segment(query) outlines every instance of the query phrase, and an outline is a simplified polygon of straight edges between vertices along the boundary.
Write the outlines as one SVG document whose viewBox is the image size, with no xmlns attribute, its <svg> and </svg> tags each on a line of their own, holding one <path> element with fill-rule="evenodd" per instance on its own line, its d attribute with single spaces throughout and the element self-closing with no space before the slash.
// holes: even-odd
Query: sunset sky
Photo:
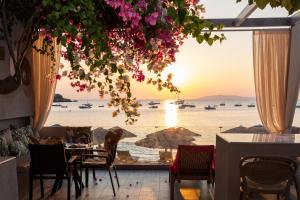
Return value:
<svg viewBox="0 0 300 200">
<path fill-rule="evenodd" d="M 189 99 L 212 95 L 230 95 L 251 96 L 255 96 L 253 77 L 252 54 L 252 32 L 225 32 L 226 40 L 220 44 L 216 42 L 212 47 L 205 44 L 200 45 L 193 39 L 187 39 L 176 56 L 176 62 L 165 71 L 174 73 L 174 83 L 178 85 L 181 91 L 180 98 Z M 247 0 L 237 4 L 234 0 L 204 0 L 200 1 L 206 8 L 205 18 L 235 18 L 246 5 Z M 165 90 L 159 92 L 153 86 L 133 81 L 132 89 L 133 95 L 139 99 L 172 99 L 176 96 Z M 70 85 L 69 80 L 63 79 L 57 82 L 57 88 L 56 92 L 64 95 L 65 97 L 75 99 L 86 99 L 86 93 L 77 93 Z M 250 17 L 275 17 L 288 16 L 288 13 L 282 9 L 274 9 L 268 8 L 263 11 L 258 10 Z M 88 95 L 90 99 L 97 99 L 98 97 L 96 89 Z"/>
</svg>

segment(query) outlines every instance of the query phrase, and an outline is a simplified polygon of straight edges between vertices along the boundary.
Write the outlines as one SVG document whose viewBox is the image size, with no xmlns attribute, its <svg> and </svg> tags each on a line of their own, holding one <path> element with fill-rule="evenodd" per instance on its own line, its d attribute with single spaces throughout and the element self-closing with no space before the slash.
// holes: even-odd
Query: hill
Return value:
<svg viewBox="0 0 300 200">
<path fill-rule="evenodd" d="M 54 97 L 53 102 L 72 102 L 72 100 L 70 99 L 65 98 L 60 94 L 55 94 Z"/>
<path fill-rule="evenodd" d="M 208 101 L 255 101 L 255 97 L 248 97 L 233 95 L 214 95 L 212 96 L 206 96 L 198 98 L 197 100 Z"/>
</svg>

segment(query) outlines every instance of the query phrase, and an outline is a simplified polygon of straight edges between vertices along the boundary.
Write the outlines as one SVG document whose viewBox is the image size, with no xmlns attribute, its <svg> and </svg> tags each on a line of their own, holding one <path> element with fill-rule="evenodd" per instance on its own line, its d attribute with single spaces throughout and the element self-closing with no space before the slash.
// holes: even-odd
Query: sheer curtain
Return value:
<svg viewBox="0 0 300 200">
<path fill-rule="evenodd" d="M 32 69 L 33 82 L 34 98 L 34 112 L 33 127 L 36 134 L 40 130 L 46 121 L 51 108 L 52 103 L 56 87 L 56 79 L 55 77 L 57 73 L 59 68 L 60 58 L 60 45 L 56 44 L 56 40 L 53 40 L 54 44 L 54 48 L 56 53 L 56 62 L 54 67 L 51 67 L 53 64 L 49 56 L 40 54 L 33 49 L 32 55 L 33 61 L 32 59 L 33 64 Z M 43 42 L 43 38 L 41 35 L 35 43 L 36 46 L 40 47 Z"/>
<path fill-rule="evenodd" d="M 254 75 L 256 95 L 257 102 L 257 106 L 262 123 L 267 130 L 272 133 L 281 133 L 288 132 L 292 125 L 296 102 L 298 97 L 299 85 L 300 74 L 299 73 L 299 63 L 290 64 L 290 30 L 280 31 L 269 30 L 271 31 L 255 31 L 253 34 L 253 53 Z"/>
</svg>

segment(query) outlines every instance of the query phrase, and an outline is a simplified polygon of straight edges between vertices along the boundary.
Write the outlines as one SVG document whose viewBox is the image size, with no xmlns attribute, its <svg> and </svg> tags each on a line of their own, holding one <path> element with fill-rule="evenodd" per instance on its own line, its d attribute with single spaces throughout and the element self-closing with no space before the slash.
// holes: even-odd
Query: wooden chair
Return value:
<svg viewBox="0 0 300 200">
<path fill-rule="evenodd" d="M 29 144 L 29 148 L 31 160 L 30 165 L 30 172 L 29 195 L 29 199 L 32 200 L 33 196 L 33 179 L 40 179 L 41 195 L 43 198 L 44 196 L 43 179 L 57 179 L 58 176 L 61 179 L 68 179 L 67 194 L 67 199 L 69 200 L 70 198 L 72 170 L 72 165 L 76 158 L 77 157 L 72 157 L 68 162 L 66 161 L 64 148 L 63 144 L 48 145 L 42 144 Z"/>
<path fill-rule="evenodd" d="M 212 166 L 214 154 L 214 145 L 192 145 L 194 146 L 188 145 L 179 145 L 177 151 L 176 157 L 174 161 L 171 165 L 169 170 L 170 192 L 170 199 L 173 200 L 174 198 L 174 187 L 175 181 L 186 180 L 207 180 L 209 184 L 213 181 Z"/>
<path fill-rule="evenodd" d="M 114 185 L 111 173 L 111 169 L 113 169 L 114 170 L 117 181 L 118 187 L 120 187 L 118 178 L 116 170 L 114 163 L 116 157 L 117 147 L 118 143 L 121 138 L 123 132 L 121 129 L 117 129 L 119 130 L 110 131 L 106 134 L 105 138 L 104 149 L 97 149 L 91 150 L 90 149 L 89 154 L 82 154 L 82 160 L 80 168 L 80 176 L 82 179 L 82 169 L 85 168 L 88 173 L 88 169 L 107 169 L 109 173 L 110 178 L 114 196 L 116 196 Z M 88 187 L 88 174 L 87 172 L 86 175 L 86 184 Z"/>
<path fill-rule="evenodd" d="M 289 158 L 285 157 L 272 156 L 258 155 L 244 157 L 241 161 L 240 165 L 241 185 L 241 199 L 248 199 L 249 195 L 254 193 L 269 194 L 276 194 L 278 200 L 280 194 L 284 195 L 285 199 L 289 199 L 290 189 L 291 184 L 294 182 L 296 187 L 298 200 L 299 198 L 299 194 L 296 181 L 295 183 L 295 176 L 297 168 L 297 163 L 293 160 Z"/>
</svg>

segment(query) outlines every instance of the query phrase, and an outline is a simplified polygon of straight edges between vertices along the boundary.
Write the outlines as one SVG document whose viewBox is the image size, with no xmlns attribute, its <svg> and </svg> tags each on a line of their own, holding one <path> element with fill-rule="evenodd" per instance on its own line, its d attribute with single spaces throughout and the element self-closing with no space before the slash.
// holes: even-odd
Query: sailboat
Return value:
<svg viewBox="0 0 300 200">
<path fill-rule="evenodd" d="M 175 100 L 169 103 L 171 104 L 180 105 L 184 104 L 184 100 L 183 99 L 179 99 L 179 95 L 178 94 L 176 99 L 177 100 Z"/>
<path fill-rule="evenodd" d="M 79 109 L 88 109 L 92 108 L 93 104 L 89 103 L 88 100 L 88 93 L 87 96 L 87 103 L 81 104 L 79 107 Z"/>
</svg>

